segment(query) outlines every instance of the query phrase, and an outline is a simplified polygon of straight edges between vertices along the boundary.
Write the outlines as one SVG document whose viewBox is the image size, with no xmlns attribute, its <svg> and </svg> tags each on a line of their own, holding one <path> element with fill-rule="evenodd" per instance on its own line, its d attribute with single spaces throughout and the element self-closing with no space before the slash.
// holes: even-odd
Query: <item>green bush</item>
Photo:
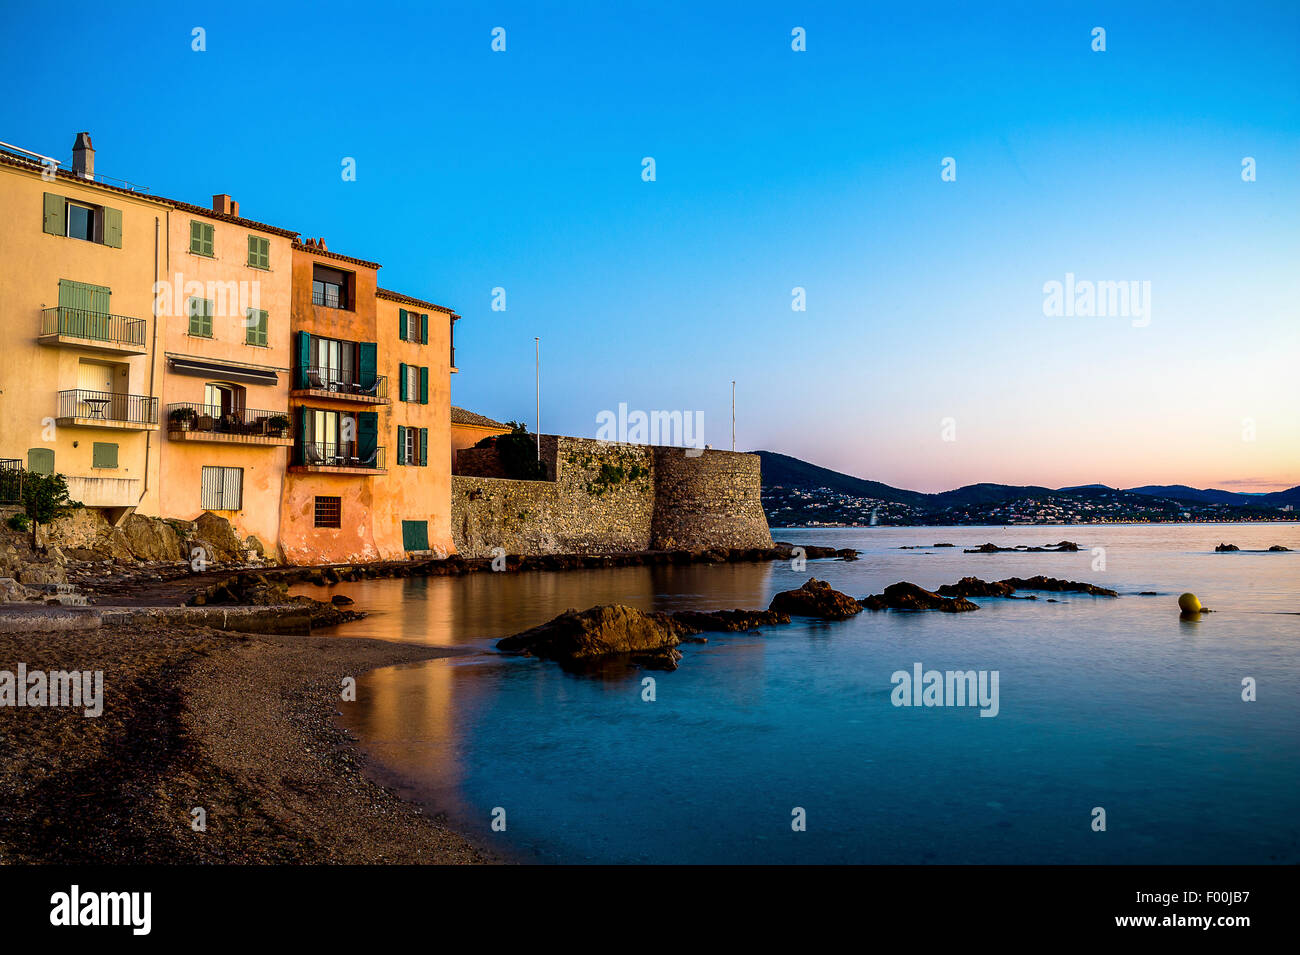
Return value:
<svg viewBox="0 0 1300 955">
<path fill-rule="evenodd" d="M 10 516 L 6 522 L 9 528 L 15 531 L 24 532 L 28 530 L 30 526 L 30 518 L 24 513 L 18 513 Z"/>
<path fill-rule="evenodd" d="M 23 500 L 28 518 L 40 524 L 49 523 L 69 513 L 82 505 L 69 499 L 66 478 L 60 474 L 45 475 L 27 471 L 23 477 Z"/>
<path fill-rule="evenodd" d="M 505 423 L 512 429 L 510 434 L 496 436 L 492 438 L 503 468 L 508 478 L 519 480 L 544 480 L 546 476 L 545 466 L 538 460 L 538 449 L 536 437 L 528 433 L 525 425 L 512 421 Z"/>
</svg>

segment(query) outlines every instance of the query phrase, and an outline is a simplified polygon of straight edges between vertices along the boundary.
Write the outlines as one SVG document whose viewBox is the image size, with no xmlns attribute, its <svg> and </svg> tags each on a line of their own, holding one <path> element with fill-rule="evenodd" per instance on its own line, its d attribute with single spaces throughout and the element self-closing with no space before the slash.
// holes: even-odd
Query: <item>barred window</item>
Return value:
<svg viewBox="0 0 1300 955">
<path fill-rule="evenodd" d="M 242 488 L 243 468 L 203 466 L 201 474 L 201 506 L 206 510 L 240 510 L 242 506 Z"/>
<path fill-rule="evenodd" d="M 341 497 L 335 496 L 316 496 L 314 503 L 315 526 L 319 528 L 341 528 Z"/>
</svg>

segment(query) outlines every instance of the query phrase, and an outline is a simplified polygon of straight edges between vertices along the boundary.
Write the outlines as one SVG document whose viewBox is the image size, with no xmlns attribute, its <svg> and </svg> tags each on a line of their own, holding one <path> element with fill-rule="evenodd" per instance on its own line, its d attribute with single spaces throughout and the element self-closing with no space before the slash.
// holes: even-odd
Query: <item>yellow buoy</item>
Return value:
<svg viewBox="0 0 1300 955">
<path fill-rule="evenodd" d="M 1180 610 L 1184 613 L 1193 614 L 1201 612 L 1202 608 L 1200 601 L 1195 594 L 1188 592 L 1181 595 L 1178 599 L 1178 603 Z"/>
</svg>

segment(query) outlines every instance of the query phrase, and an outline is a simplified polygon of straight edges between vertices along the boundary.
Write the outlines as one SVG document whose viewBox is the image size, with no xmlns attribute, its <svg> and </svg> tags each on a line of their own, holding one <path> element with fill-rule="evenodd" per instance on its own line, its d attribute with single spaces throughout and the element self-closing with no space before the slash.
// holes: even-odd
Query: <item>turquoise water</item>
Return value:
<svg viewBox="0 0 1300 955">
<path fill-rule="evenodd" d="M 1300 553 L 1212 553 L 1219 540 L 1258 550 L 1279 543 L 1300 551 L 1300 526 L 1275 524 L 984 528 L 890 528 L 776 531 L 776 539 L 859 548 L 858 562 L 687 567 L 339 584 L 372 617 L 336 632 L 461 647 L 469 654 L 366 674 L 342 720 L 368 750 L 375 773 L 505 854 L 530 862 L 1300 863 Z M 981 610 L 964 614 L 864 613 L 844 623 L 803 620 L 757 634 L 712 635 L 706 645 L 684 647 L 681 667 L 671 674 L 614 667 L 597 677 L 569 675 L 553 663 L 496 654 L 492 641 L 571 608 L 616 601 L 648 609 L 765 607 L 772 594 L 814 575 L 859 598 L 901 579 L 932 588 L 970 574 L 988 579 L 1039 574 L 1092 582 L 1120 591 L 1120 599 L 1041 594 L 1037 601 L 980 599 Z M 986 719 L 973 707 L 895 707 L 891 674 L 920 662 L 925 669 L 998 671 L 999 713 Z M 962 546 L 1053 543 L 1064 538 L 1080 542 L 1081 553 L 966 555 Z M 1188 589 L 1217 611 L 1194 623 L 1179 619 L 1175 597 Z M 1242 702 L 1242 679 L 1256 680 L 1257 702 Z M 495 808 L 505 809 L 506 832 L 489 828 Z M 1106 832 L 1092 831 L 1094 807 L 1106 812 Z M 807 831 L 791 830 L 795 807 L 805 810 Z M 646 676 L 655 679 L 655 701 L 642 700 Z M 900 550 L 941 541 L 953 549 Z"/>
</svg>

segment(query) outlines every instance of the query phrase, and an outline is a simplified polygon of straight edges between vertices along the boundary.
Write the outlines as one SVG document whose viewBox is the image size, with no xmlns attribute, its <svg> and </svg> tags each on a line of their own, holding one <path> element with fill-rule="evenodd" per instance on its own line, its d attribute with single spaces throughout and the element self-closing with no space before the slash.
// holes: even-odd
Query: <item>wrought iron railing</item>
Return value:
<svg viewBox="0 0 1300 955">
<path fill-rule="evenodd" d="M 110 343 L 144 346 L 146 335 L 146 321 L 141 319 L 63 306 L 42 309 L 42 335 L 61 335 Z"/>
<path fill-rule="evenodd" d="M 387 398 L 387 380 L 385 376 L 376 376 L 374 383 L 368 387 L 362 386 L 359 381 L 346 379 L 339 369 L 314 366 L 297 369 L 296 377 L 299 388 L 331 392 L 343 397 Z"/>
<path fill-rule="evenodd" d="M 79 389 L 59 391 L 59 418 L 77 418 L 150 425 L 158 423 L 158 399 L 154 397 Z"/>
<path fill-rule="evenodd" d="M 336 308 L 343 308 L 345 299 L 342 291 L 335 286 L 328 286 L 322 289 L 313 288 L 312 299 L 314 305 Z"/>
<path fill-rule="evenodd" d="M 291 419 L 287 411 L 277 411 L 254 409 L 223 410 L 221 406 L 192 403 L 172 403 L 167 406 L 167 423 L 169 432 L 193 432 L 241 436 L 287 438 L 291 436 Z"/>
<path fill-rule="evenodd" d="M 364 454 L 355 442 L 332 443 L 308 440 L 294 445 L 294 463 L 303 466 L 364 468 L 379 470 L 385 469 L 385 448 L 377 447 Z"/>
<path fill-rule="evenodd" d="M 24 464 L 21 459 L 0 459 L 0 503 L 10 504 L 23 502 L 23 479 L 25 471 Z"/>
</svg>

